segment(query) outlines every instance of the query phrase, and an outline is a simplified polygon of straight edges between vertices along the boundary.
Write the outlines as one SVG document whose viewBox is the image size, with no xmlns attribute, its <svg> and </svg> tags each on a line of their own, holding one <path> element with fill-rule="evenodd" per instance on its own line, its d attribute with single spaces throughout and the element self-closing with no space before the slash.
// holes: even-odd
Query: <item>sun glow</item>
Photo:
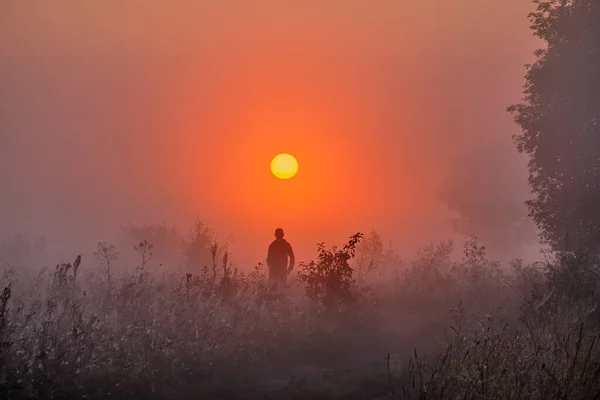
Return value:
<svg viewBox="0 0 600 400">
<path fill-rule="evenodd" d="M 271 171 L 277 178 L 282 179 L 288 179 L 293 177 L 297 173 L 298 169 L 298 162 L 292 155 L 288 154 L 279 154 L 272 159 L 271 164 Z"/>
</svg>

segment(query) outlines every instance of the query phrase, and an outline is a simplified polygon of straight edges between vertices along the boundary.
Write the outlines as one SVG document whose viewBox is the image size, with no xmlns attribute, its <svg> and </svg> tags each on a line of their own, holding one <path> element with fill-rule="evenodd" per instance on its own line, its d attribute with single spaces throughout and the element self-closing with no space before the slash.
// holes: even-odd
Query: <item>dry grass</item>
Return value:
<svg viewBox="0 0 600 400">
<path fill-rule="evenodd" d="M 461 263 L 450 262 L 451 242 L 424 248 L 410 266 L 370 263 L 369 276 L 363 276 L 355 289 L 363 295 L 350 306 L 327 307 L 305 296 L 304 281 L 294 278 L 286 300 L 261 306 L 256 303 L 265 288 L 265 268 L 260 265 L 245 274 L 229 266 L 226 253 L 213 248 L 213 264 L 192 274 L 163 272 L 167 270 L 151 263 L 151 244 L 142 242 L 137 248 L 141 261 L 131 269 L 115 268 L 116 250 L 104 244 L 97 264 L 80 260 L 32 275 L 5 268 L 1 283 L 5 289 L 0 301 L 0 397 L 5 398 L 147 398 L 151 399 L 186 398 L 244 399 L 389 398 L 593 398 L 600 393 L 596 313 L 591 307 L 595 293 L 575 299 L 569 295 L 570 285 L 554 283 L 568 281 L 554 260 L 551 268 L 514 263 L 510 272 L 485 258 L 485 249 L 472 240 L 466 245 Z M 415 346 L 440 356 L 421 356 Z M 459 305 L 449 316 L 451 305 Z"/>
<path fill-rule="evenodd" d="M 547 265 L 544 270 L 548 275 L 532 287 L 519 310 L 503 308 L 482 317 L 468 316 L 461 303 L 454 313 L 453 322 L 445 337 L 438 357 L 425 362 L 415 353 L 410 362 L 403 392 L 404 398 L 415 399 L 600 399 L 600 321 L 596 306 L 600 297 L 597 290 L 584 291 L 591 286 L 598 287 L 597 265 L 595 261 L 580 259 L 574 263 L 563 258 Z M 515 284 L 530 281 L 539 271 L 518 266 L 517 270 L 521 274 L 514 280 Z M 582 272 L 587 279 L 581 281 Z"/>
</svg>

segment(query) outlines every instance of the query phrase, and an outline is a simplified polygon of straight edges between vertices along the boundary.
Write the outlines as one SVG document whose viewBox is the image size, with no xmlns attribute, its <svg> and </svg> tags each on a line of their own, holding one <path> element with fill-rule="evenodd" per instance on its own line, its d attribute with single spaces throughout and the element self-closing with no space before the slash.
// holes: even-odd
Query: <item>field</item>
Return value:
<svg viewBox="0 0 600 400">
<path fill-rule="evenodd" d="M 143 240 L 135 247 L 140 259 L 129 267 L 117 267 L 119 259 L 115 246 L 100 243 L 95 259 L 75 258 L 73 262 L 46 269 L 18 268 L 6 263 L 1 272 L 0 333 L 0 397 L 12 399 L 128 398 L 172 399 L 600 399 L 600 360 L 597 264 L 587 256 L 564 255 L 526 266 L 519 259 L 506 266 L 487 260 L 484 248 L 473 238 L 457 251 L 450 241 L 424 247 L 412 261 L 372 250 L 373 236 L 368 235 L 353 248 L 352 239 L 346 247 L 320 249 L 315 262 L 298 265 L 285 298 L 280 301 L 263 301 L 267 270 L 262 264 L 244 271 L 231 267 L 224 249 L 215 244 L 211 249 L 211 262 L 192 273 L 175 266 L 169 267 L 153 262 L 153 245 Z"/>
</svg>

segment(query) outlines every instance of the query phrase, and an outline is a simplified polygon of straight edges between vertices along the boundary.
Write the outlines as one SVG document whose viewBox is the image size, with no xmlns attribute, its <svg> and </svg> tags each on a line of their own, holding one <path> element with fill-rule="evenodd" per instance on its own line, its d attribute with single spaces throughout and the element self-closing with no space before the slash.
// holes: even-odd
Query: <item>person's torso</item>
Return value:
<svg viewBox="0 0 600 400">
<path fill-rule="evenodd" d="M 283 265 L 287 264 L 290 245 L 285 239 L 277 239 L 273 241 L 269 247 L 267 259 L 267 263 L 274 265 Z"/>
</svg>

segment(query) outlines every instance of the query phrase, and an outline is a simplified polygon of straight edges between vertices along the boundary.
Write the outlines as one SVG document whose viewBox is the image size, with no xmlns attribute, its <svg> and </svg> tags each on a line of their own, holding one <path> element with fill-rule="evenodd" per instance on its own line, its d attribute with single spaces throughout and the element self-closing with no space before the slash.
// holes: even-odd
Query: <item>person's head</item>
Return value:
<svg viewBox="0 0 600 400">
<path fill-rule="evenodd" d="M 275 231 L 275 237 L 278 239 L 280 239 L 284 237 L 284 233 L 283 229 L 279 228 L 278 227 Z"/>
</svg>

